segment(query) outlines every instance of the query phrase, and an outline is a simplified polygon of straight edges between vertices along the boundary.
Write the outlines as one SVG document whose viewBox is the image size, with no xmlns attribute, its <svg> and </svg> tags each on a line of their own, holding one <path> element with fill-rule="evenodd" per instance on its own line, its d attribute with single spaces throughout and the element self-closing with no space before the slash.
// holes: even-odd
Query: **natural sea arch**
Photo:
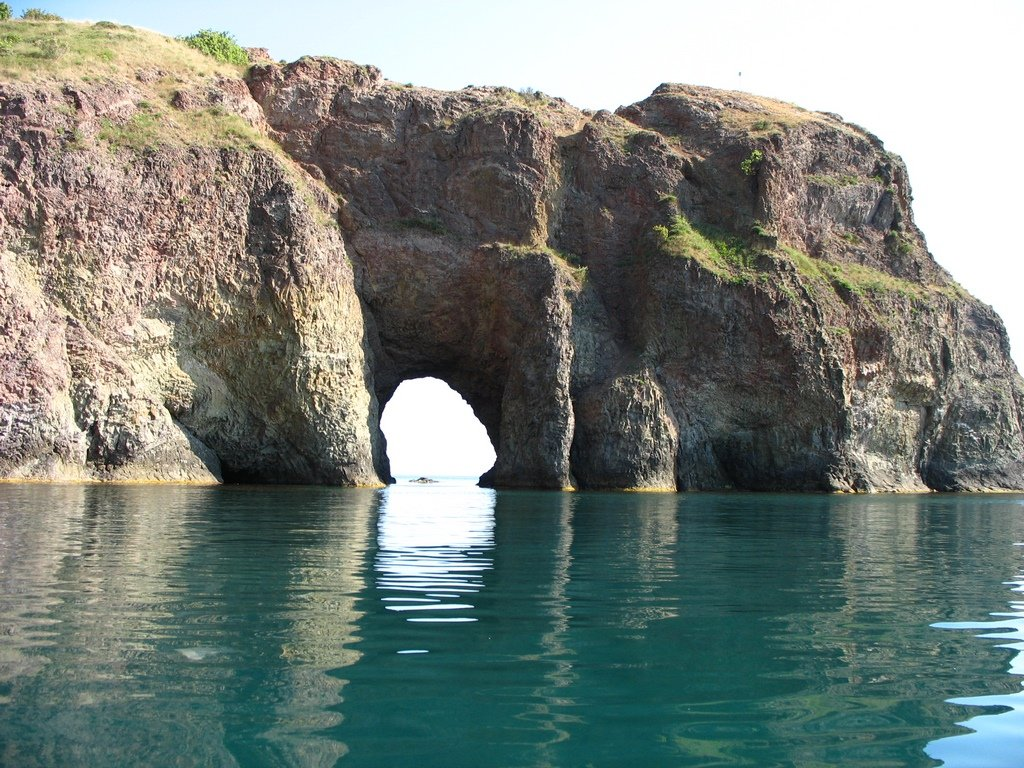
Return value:
<svg viewBox="0 0 1024 768">
<path fill-rule="evenodd" d="M 377 405 L 370 413 L 369 427 L 375 440 L 374 459 L 378 477 L 391 478 L 378 420 L 403 381 L 430 376 L 443 380 L 464 398 L 485 429 L 496 454 L 494 466 L 481 479 L 481 485 L 558 489 L 574 486 L 569 463 L 574 431 L 573 405 L 570 390 L 574 360 L 570 298 L 579 287 L 569 270 L 548 252 L 506 248 L 499 245 L 467 247 L 455 240 L 416 233 L 369 230 L 352 239 L 352 249 L 360 268 L 359 293 L 369 319 L 370 376 Z"/>
<path fill-rule="evenodd" d="M 446 383 L 433 376 L 404 380 L 396 389 L 383 409 L 380 425 L 385 438 L 391 474 L 395 477 L 443 477 L 478 478 L 494 466 L 495 452 L 484 426 L 464 399 Z"/>
</svg>

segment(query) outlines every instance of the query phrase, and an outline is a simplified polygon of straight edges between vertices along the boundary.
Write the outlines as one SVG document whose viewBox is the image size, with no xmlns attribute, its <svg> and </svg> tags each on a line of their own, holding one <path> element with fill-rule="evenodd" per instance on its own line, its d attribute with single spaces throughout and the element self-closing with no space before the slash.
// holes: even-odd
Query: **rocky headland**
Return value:
<svg viewBox="0 0 1024 768">
<path fill-rule="evenodd" d="M 402 380 L 435 375 L 465 397 L 489 433 L 498 459 L 483 481 L 504 487 L 865 491 L 1024 489 L 1024 383 L 1011 363 L 1002 322 L 937 266 L 913 220 L 906 169 L 874 136 L 841 118 L 746 94 L 667 84 L 635 105 L 591 113 L 539 93 L 480 86 L 445 92 L 388 82 L 376 68 L 324 57 L 232 68 L 160 35 L 112 25 L 4 22 L 20 36 L 0 66 L 0 476 L 11 479 L 295 482 L 371 486 L 391 479 L 378 417 Z"/>
</svg>

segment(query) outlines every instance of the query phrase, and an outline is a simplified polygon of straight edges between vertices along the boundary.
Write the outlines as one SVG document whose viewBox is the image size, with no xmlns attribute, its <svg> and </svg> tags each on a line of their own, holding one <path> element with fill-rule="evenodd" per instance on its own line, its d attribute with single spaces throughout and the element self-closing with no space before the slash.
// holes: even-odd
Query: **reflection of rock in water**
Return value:
<svg viewBox="0 0 1024 768">
<path fill-rule="evenodd" d="M 137 653 L 151 650 L 161 605 L 170 597 L 167 571 L 178 544 L 185 538 L 183 511 L 210 490 L 180 486 L 161 488 L 149 486 L 2 486 L 6 502 L 0 506 L 0 571 L 13 575 L 23 568 L 34 584 L 47 583 L 52 590 L 42 595 L 33 595 L 21 606 L 1 606 L 8 623 L 20 610 L 37 616 L 25 625 L 25 631 L 8 633 L 32 638 L 25 645 L 37 648 L 51 638 L 63 637 L 65 622 L 76 629 L 77 642 L 89 647 L 109 649 L 109 664 L 121 671 Z M 86 595 L 87 611 L 69 598 L 66 584 Z M 60 672 L 72 679 L 91 671 L 74 666 Z M 38 667 L 46 657 L 34 653 L 31 664 Z M 13 597 L 17 590 L 3 590 Z"/>
<path fill-rule="evenodd" d="M 182 655 L 161 652 L 160 643 L 178 595 L 174 586 L 176 565 L 188 536 L 186 510 L 201 505 L 209 489 L 180 486 L 4 486 L 1 519 L 10 512 L 21 534 L 13 542 L 4 534 L 0 542 L 16 545 L 16 568 L 2 570 L 18 579 L 18 568 L 24 569 L 24 583 L 40 591 L 4 590 L 5 595 L 19 595 L 25 604 L 12 607 L 37 617 L 25 626 L 25 650 L 34 664 L 13 680 L 6 726 L 19 728 L 21 737 L 15 743 L 0 732 L 0 741 L 11 744 L 3 758 L 21 766 L 118 762 L 118 756 L 110 754 L 110 743 L 130 744 L 160 762 L 184 751 L 211 764 L 229 764 L 220 726 L 186 711 L 171 721 L 151 693 L 141 693 L 147 679 L 160 678 L 174 655 L 181 664 L 191 663 Z M 11 605 L 1 605 L 4 617 L 12 616 Z M 6 547 L 0 543 L 0 559 L 7 559 Z"/>
<path fill-rule="evenodd" d="M 497 517 L 496 583 L 517 583 L 538 607 L 535 614 L 522 621 L 535 621 L 536 631 L 513 648 L 517 680 L 507 688 L 502 702 L 517 705 L 516 721 L 525 725 L 521 742 L 534 744 L 537 765 L 572 764 L 579 754 L 571 744 L 583 738 L 589 743 L 605 739 L 608 733 L 595 734 L 593 718 L 599 718 L 587 707 L 598 690 L 602 696 L 618 689 L 624 668 L 634 681 L 649 675 L 657 645 L 644 642 L 655 629 L 668 629 L 663 620 L 678 615 L 677 602 L 665 588 L 677 584 L 678 505 L 680 497 L 675 494 L 583 494 L 531 495 L 506 494 L 498 496 Z M 644 724 L 635 724 L 634 733 L 644 731 Z"/>
<path fill-rule="evenodd" d="M 358 629 L 363 613 L 356 609 L 357 596 L 365 587 L 364 575 L 365 563 L 371 540 L 372 520 L 377 502 L 375 491 L 349 489 L 326 493 L 321 513 L 316 518 L 318 537 L 308 546 L 292 551 L 292 582 L 288 589 L 289 603 L 285 611 L 290 624 L 287 641 L 281 644 L 281 657 L 286 663 L 280 674 L 280 686 L 285 693 L 278 707 L 277 723 L 261 735 L 287 756 L 286 765 L 332 767 L 348 750 L 344 744 L 325 735 L 326 731 L 342 722 L 343 717 L 338 711 L 347 681 L 336 676 L 338 670 L 356 663 L 363 655 L 352 646 L 359 640 Z"/>
<path fill-rule="evenodd" d="M 0 621 L 8 635 L 0 645 L 0 681 L 10 684 L 10 704 L 0 725 L 0 742 L 9 744 L 3 759 L 19 766 L 117 763 L 127 755 L 110 753 L 113 744 L 146 756 L 149 764 L 173 764 L 182 756 L 201 765 L 259 764 L 332 766 L 348 749 L 322 732 L 341 721 L 337 709 L 345 682 L 330 673 L 355 662 L 360 654 L 352 648 L 361 614 L 355 609 L 374 515 L 375 492 L 347 489 L 259 489 L 133 486 L 0 486 L 0 572 L 17 581 L 20 568 L 27 573 L 23 583 L 51 585 L 43 594 L 0 584 Z"/>
<path fill-rule="evenodd" d="M 624 625 L 644 629 L 651 622 L 678 616 L 678 608 L 659 594 L 659 585 L 677 578 L 676 555 L 679 535 L 678 522 L 678 498 L 671 493 L 639 494 L 636 498 L 635 528 L 632 534 L 624 537 L 624 547 L 631 547 L 636 569 L 638 589 L 637 599 L 630 602 L 624 616 Z"/>
<path fill-rule="evenodd" d="M 26 654 L 26 650 L 41 645 L 54 621 L 48 614 L 61 600 L 54 592 L 27 595 L 21 585 L 23 574 L 30 574 L 31 582 L 54 585 L 65 558 L 79 557 L 80 537 L 72 534 L 81 527 L 87 487 L 81 485 L 59 486 L 34 486 L 0 485 L 0 637 L 0 683 L 10 683 L 13 691 L 17 689 L 16 677 L 35 675 L 47 662 L 42 654 Z M 44 512 L 48 512 L 46 525 L 35 524 L 36 516 Z M 11 696 L 0 694 L 0 703 L 5 703 Z"/>
<path fill-rule="evenodd" d="M 550 745 L 569 740 L 571 733 L 566 729 L 567 723 L 579 721 L 578 717 L 566 713 L 576 705 L 569 689 L 577 678 L 573 662 L 575 655 L 568 643 L 570 620 L 568 590 L 571 578 L 574 497 L 562 493 L 557 532 L 553 548 L 554 557 L 549 591 L 546 596 L 547 612 L 550 622 L 549 629 L 541 637 L 542 654 L 540 658 L 549 665 L 544 677 L 544 685 L 534 690 L 534 699 L 528 717 L 540 729 L 550 737 L 540 747 L 543 752 Z"/>
<path fill-rule="evenodd" d="M 929 495 L 884 497 L 764 497 L 765 508 L 781 504 L 799 507 L 804 530 L 790 538 L 784 529 L 765 529 L 765 535 L 786 536 L 789 558 L 780 562 L 771 582 L 786 596 L 785 612 L 772 619 L 776 630 L 766 637 L 775 658 L 794 666 L 787 677 L 801 681 L 803 690 L 772 700 L 772 711 L 789 714 L 773 725 L 773 738 L 779 743 L 803 739 L 809 726 L 847 741 L 872 728 L 872 741 L 879 754 L 908 740 L 917 749 L 938 735 L 952 731 L 948 702 L 951 680 L 980 685 L 985 665 L 970 653 L 952 652 L 948 639 L 928 626 L 939 615 L 971 615 L 1000 575 L 1019 565 L 992 544 L 1020 537 L 1019 517 L 1013 514 L 979 514 L 987 503 L 996 508 L 1005 503 L 995 496 L 986 501 Z M 946 763 L 957 768 L 981 766 L 976 753 L 970 759 Z M 759 521 L 752 521 L 750 536 L 758 534 Z M 1017 766 L 1019 762 L 992 764 Z"/>
<path fill-rule="evenodd" d="M 922 578 L 934 578 L 942 585 L 960 582 L 963 578 L 956 570 L 957 555 L 970 552 L 975 541 L 1010 541 L 1014 533 L 1003 527 L 1008 518 L 977 514 L 976 500 L 966 505 L 953 496 L 941 499 L 924 495 L 909 495 L 904 497 L 852 497 L 829 515 L 830 529 L 843 546 L 842 570 L 839 583 L 842 599 L 834 615 L 821 625 L 831 627 L 830 633 L 854 679 L 869 679 L 885 661 L 899 667 L 899 656 L 907 651 L 903 642 L 865 644 L 860 629 L 865 617 L 890 609 L 896 603 L 904 604 L 899 595 L 915 583 L 920 590 Z M 965 590 L 944 589 L 941 598 L 943 606 L 955 615 L 965 615 L 975 608 L 974 597 Z M 922 601 L 919 614 L 904 616 L 908 624 L 925 625 L 932 619 L 931 602 Z M 941 653 L 941 639 L 935 636 L 927 652 Z M 934 551 L 944 553 L 942 559 L 932 563 Z M 940 593 L 932 592 L 932 599 L 938 598 Z"/>
</svg>

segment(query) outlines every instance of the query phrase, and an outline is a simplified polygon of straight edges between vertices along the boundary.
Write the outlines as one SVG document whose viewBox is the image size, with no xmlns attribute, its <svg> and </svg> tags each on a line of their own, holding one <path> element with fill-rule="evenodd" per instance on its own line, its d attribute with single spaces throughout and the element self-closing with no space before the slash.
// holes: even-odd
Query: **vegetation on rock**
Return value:
<svg viewBox="0 0 1024 768">
<path fill-rule="evenodd" d="M 159 75 L 152 85 L 166 95 L 171 96 L 175 87 L 213 76 L 238 77 L 242 71 L 240 67 L 214 61 L 179 41 L 155 33 L 102 21 L 94 24 L 66 22 L 45 24 L 26 24 L 18 20 L 0 21 L 0 41 L 4 46 L 4 54 L 0 61 L 0 79 L 7 81 L 24 81 L 40 78 L 58 78 L 72 82 L 101 82 L 105 78 L 122 77 L 136 82 L 139 72 L 153 72 Z M 45 50 L 48 46 L 60 48 L 61 56 L 47 56 Z"/>
<path fill-rule="evenodd" d="M 216 61 L 187 43 L 147 31 L 103 21 L 92 24 L 66 22 L 28 25 L 19 20 L 0 21 L 0 78 L 9 82 L 61 80 L 65 90 L 72 88 L 84 95 L 98 89 L 121 88 L 133 105 L 96 118 L 78 113 L 72 106 L 59 107 L 71 120 L 61 131 L 69 149 L 83 150 L 97 140 L 116 150 L 121 148 L 144 154 L 161 145 L 202 145 L 244 149 L 259 146 L 285 157 L 278 146 L 268 140 L 228 102 L 249 95 L 239 76 L 243 70 L 235 63 Z M 220 91 L 233 80 L 235 97 Z"/>
<path fill-rule="evenodd" d="M 24 11 L 21 18 L 28 21 L 39 21 L 50 22 L 61 21 L 63 20 L 61 16 L 36 8 L 29 8 Z"/>
<path fill-rule="evenodd" d="M 676 214 L 667 225 L 654 225 L 653 230 L 654 244 L 664 252 L 674 256 L 693 260 L 705 269 L 730 282 L 743 283 L 752 279 L 759 252 L 739 236 L 705 225 L 695 226 L 681 214 Z"/>
<path fill-rule="evenodd" d="M 191 35 L 180 38 L 188 45 L 221 62 L 243 66 L 248 64 L 248 54 L 236 41 L 231 33 L 207 29 L 203 29 Z"/>
<path fill-rule="evenodd" d="M 443 223 L 437 218 L 432 216 L 424 215 L 399 219 L 396 223 L 401 229 L 416 229 L 426 231 L 436 235 L 443 235 L 447 233 L 447 230 Z"/>
<path fill-rule="evenodd" d="M 759 168 L 764 159 L 764 154 L 762 150 L 758 149 L 753 149 L 748 157 L 743 160 L 740 165 L 741 169 L 745 175 L 750 176 L 756 175 Z"/>
</svg>

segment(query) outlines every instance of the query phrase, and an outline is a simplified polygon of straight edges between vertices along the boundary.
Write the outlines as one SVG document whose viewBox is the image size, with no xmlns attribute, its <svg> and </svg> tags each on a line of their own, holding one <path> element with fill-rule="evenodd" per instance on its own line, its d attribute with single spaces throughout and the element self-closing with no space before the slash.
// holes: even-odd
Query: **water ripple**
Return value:
<svg viewBox="0 0 1024 768">
<path fill-rule="evenodd" d="M 1019 768 L 1024 750 L 1024 691 L 1016 693 L 953 698 L 946 703 L 961 706 L 989 710 L 958 724 L 971 732 L 937 740 L 928 744 L 925 750 L 929 756 L 942 761 L 947 768 Z M 994 647 L 1015 651 L 1008 670 L 1011 675 L 1024 676 L 1024 602 L 1011 601 L 1012 612 L 996 612 L 989 614 L 997 620 L 984 622 L 942 622 L 931 625 L 937 629 L 982 630 L 976 637 L 987 640 L 1011 640 Z M 1015 592 L 1024 592 L 1024 574 L 1018 580 L 1006 583 Z"/>
</svg>

